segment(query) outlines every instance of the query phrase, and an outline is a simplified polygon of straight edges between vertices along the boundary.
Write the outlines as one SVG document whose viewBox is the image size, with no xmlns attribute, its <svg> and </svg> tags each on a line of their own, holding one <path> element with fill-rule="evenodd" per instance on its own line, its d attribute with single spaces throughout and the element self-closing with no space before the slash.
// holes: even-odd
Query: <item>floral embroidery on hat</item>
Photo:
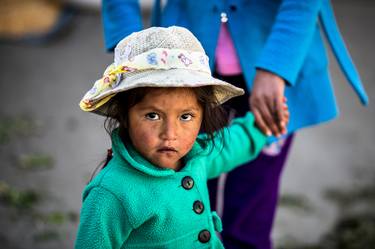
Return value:
<svg viewBox="0 0 375 249">
<path fill-rule="evenodd" d="M 168 52 L 165 50 L 163 50 L 161 56 L 161 61 L 165 64 L 166 64 L 168 56 Z"/>
<path fill-rule="evenodd" d="M 199 57 L 199 62 L 203 65 L 207 65 L 207 61 L 206 57 L 202 56 Z"/>
<path fill-rule="evenodd" d="M 121 69 L 123 72 L 134 72 L 138 69 L 130 67 L 126 66 L 122 66 Z"/>
<path fill-rule="evenodd" d="M 188 65 L 192 64 L 192 60 L 187 57 L 182 53 L 181 52 L 178 56 L 179 59 L 183 62 L 185 66 L 190 66 Z"/>
<path fill-rule="evenodd" d="M 121 81 L 123 77 L 123 75 L 124 74 L 120 73 L 118 75 L 117 73 L 115 80 L 112 82 L 111 87 L 114 88 L 118 86 Z"/>
<path fill-rule="evenodd" d="M 90 99 L 85 99 L 81 102 L 83 102 L 87 108 L 89 108 L 93 106 L 93 101 Z"/>
<path fill-rule="evenodd" d="M 89 93 L 90 95 L 94 95 L 95 94 L 97 90 L 96 86 L 95 86 L 91 89 L 90 89 Z"/>
<path fill-rule="evenodd" d="M 148 64 L 155 65 L 159 64 L 158 63 L 157 60 L 157 56 L 155 52 L 151 53 L 147 55 L 147 60 Z"/>
<path fill-rule="evenodd" d="M 116 47 L 116 51 L 119 55 L 116 62 L 115 60 L 116 65 L 117 64 L 121 64 L 121 62 L 127 61 L 129 60 L 129 56 L 132 50 L 130 45 L 129 44 L 124 47 L 126 48 L 121 49 L 117 49 Z"/>
<path fill-rule="evenodd" d="M 87 95 L 84 99 L 83 102 L 87 108 L 89 108 L 93 106 L 93 98 L 112 88 L 112 89 L 118 86 L 121 81 L 123 78 L 123 74 L 127 72 L 133 72 L 137 70 L 134 68 L 129 67 L 125 66 L 121 66 L 115 67 L 114 65 L 110 65 L 105 71 L 105 72 L 102 78 L 96 81 L 93 87 L 89 90 Z"/>
<path fill-rule="evenodd" d="M 117 79 L 117 75 L 114 73 L 110 73 L 110 74 L 104 77 L 103 79 L 103 83 L 109 86 L 112 86 L 115 81 L 116 83 Z"/>
</svg>

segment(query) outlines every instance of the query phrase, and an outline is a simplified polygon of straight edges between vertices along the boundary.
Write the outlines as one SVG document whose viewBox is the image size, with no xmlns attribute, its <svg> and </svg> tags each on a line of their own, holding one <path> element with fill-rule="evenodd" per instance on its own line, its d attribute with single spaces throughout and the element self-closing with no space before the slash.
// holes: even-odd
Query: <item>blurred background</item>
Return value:
<svg viewBox="0 0 375 249">
<path fill-rule="evenodd" d="M 0 0 L 0 220 L 0 248 L 5 249 L 47 248 L 52 249 L 73 248 L 81 204 L 81 193 L 95 168 L 105 157 L 110 141 L 103 128 L 103 118 L 80 111 L 77 103 L 112 60 L 112 56 L 104 51 L 99 0 L 79 0 L 59 1 L 37 0 Z M 374 46 L 375 42 L 375 1 L 335 0 L 333 4 L 337 20 L 352 56 L 357 66 L 370 99 L 370 107 L 362 107 L 341 73 L 335 61 L 331 59 L 330 66 L 341 114 L 336 120 L 318 127 L 306 129 L 298 133 L 282 179 L 282 192 L 273 233 L 276 248 L 281 249 L 370 249 L 375 247 L 375 108 L 371 100 L 375 90 Z M 142 5 L 145 26 L 149 25 L 149 14 L 152 1 L 143 0 Z"/>
</svg>

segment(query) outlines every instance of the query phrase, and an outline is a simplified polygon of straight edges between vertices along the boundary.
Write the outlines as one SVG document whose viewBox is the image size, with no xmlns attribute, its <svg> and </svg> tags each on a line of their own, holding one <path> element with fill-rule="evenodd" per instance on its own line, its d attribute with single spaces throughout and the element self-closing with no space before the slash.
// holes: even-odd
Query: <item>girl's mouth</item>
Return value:
<svg viewBox="0 0 375 249">
<path fill-rule="evenodd" d="M 177 151 L 176 149 L 172 147 L 164 146 L 157 150 L 157 152 L 163 153 L 172 152 L 177 152 Z"/>
</svg>

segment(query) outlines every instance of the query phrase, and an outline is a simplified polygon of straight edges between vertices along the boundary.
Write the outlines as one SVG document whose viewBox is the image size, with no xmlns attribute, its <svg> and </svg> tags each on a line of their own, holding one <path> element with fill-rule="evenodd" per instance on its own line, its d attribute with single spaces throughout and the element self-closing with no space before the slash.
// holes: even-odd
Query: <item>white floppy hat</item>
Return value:
<svg viewBox="0 0 375 249">
<path fill-rule="evenodd" d="M 99 114 L 106 115 L 108 106 L 108 101 L 117 93 L 140 87 L 199 87 L 212 85 L 214 90 L 215 95 L 220 104 L 236 96 L 242 95 L 245 91 L 226 82 L 212 77 L 208 62 L 208 59 L 201 44 L 191 32 L 181 27 L 174 26 L 166 28 L 156 27 L 149 28 L 139 32 L 135 32 L 120 41 L 116 47 L 114 53 L 114 63 L 107 67 L 102 78 L 96 81 L 94 85 L 85 95 L 80 102 L 80 106 L 82 110 Z"/>
</svg>

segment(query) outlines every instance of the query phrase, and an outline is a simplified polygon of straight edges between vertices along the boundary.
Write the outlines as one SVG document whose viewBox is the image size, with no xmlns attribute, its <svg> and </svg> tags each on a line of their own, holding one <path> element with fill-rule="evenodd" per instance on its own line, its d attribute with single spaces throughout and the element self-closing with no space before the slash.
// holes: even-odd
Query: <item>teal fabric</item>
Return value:
<svg viewBox="0 0 375 249">
<path fill-rule="evenodd" d="M 216 136 L 214 145 L 206 140 L 204 134 L 199 136 L 192 149 L 185 158 L 185 166 L 179 171 L 157 167 L 146 160 L 129 144 L 124 144 L 120 138 L 117 129 L 112 135 L 112 145 L 114 156 L 107 166 L 88 184 L 84 191 L 80 222 L 75 248 L 88 248 L 92 249 L 101 248 L 224 248 L 216 235 L 215 231 L 221 231 L 221 222 L 216 213 L 211 212 L 206 181 L 211 178 L 217 177 L 220 173 L 229 171 L 242 164 L 255 158 L 261 150 L 266 141 L 266 137 L 254 125 L 254 116 L 249 112 L 245 117 L 236 119 L 232 123 L 228 128 L 224 129 L 224 140 Z M 211 232 L 211 238 L 208 243 L 201 243 L 198 239 L 198 235 L 204 228 Z M 182 187 L 182 179 L 186 176 L 190 176 L 194 181 L 193 189 L 187 190 Z M 193 210 L 193 203 L 198 200 L 204 203 L 204 212 L 197 215 Z"/>
<path fill-rule="evenodd" d="M 177 25 L 186 27 L 200 40 L 210 60 L 211 70 L 215 69 L 215 54 L 220 26 L 220 12 L 226 12 L 228 19 L 228 28 L 233 40 L 250 94 L 257 67 L 274 73 L 285 79 L 288 84 L 285 90 L 290 112 L 290 121 L 287 128 L 290 133 L 306 127 L 319 124 L 333 119 L 339 114 L 328 69 L 328 58 L 323 41 L 323 34 L 327 37 L 328 42 L 344 74 L 363 104 L 367 105 L 368 99 L 360 78 L 347 50 L 336 23 L 329 0 L 259 0 L 255 1 L 237 0 L 207 0 L 203 1 L 181 0 L 168 0 L 165 6 L 160 7 L 160 0 L 156 0 L 153 12 L 155 25 L 166 26 Z M 106 48 L 110 51 L 124 37 L 134 31 L 139 31 L 140 13 L 137 9 L 138 1 L 132 0 L 102 0 L 103 8 L 103 23 Z"/>
</svg>

